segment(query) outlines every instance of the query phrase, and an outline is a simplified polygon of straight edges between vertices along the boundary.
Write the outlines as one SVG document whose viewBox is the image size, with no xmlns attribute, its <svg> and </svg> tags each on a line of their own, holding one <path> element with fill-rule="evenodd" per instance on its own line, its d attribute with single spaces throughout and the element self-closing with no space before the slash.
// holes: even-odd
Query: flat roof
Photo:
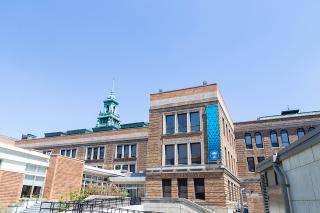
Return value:
<svg viewBox="0 0 320 213">
<path fill-rule="evenodd" d="M 320 143 L 320 128 L 316 128 L 316 129 L 310 132 L 303 137 L 292 143 L 287 147 L 279 151 L 277 154 L 279 161 L 282 161 L 305 150 L 319 143 Z M 273 156 L 271 156 L 266 159 L 258 164 L 257 164 L 256 168 L 257 172 L 261 172 L 272 166 L 273 162 Z"/>
</svg>

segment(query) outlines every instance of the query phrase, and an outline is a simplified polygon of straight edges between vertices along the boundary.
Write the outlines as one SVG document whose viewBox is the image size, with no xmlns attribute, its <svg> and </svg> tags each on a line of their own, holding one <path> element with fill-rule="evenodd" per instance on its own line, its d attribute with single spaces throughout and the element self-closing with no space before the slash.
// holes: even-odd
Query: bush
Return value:
<svg viewBox="0 0 320 213">
<path fill-rule="evenodd" d="M 85 199 L 91 195 L 95 195 L 112 196 L 122 196 L 126 197 L 130 195 L 129 194 L 127 191 L 121 189 L 115 185 L 111 183 L 103 186 L 99 185 L 95 185 L 91 184 L 83 188 L 79 191 L 72 191 L 68 193 L 67 194 L 67 195 L 60 198 L 60 201 L 81 201 Z"/>
</svg>

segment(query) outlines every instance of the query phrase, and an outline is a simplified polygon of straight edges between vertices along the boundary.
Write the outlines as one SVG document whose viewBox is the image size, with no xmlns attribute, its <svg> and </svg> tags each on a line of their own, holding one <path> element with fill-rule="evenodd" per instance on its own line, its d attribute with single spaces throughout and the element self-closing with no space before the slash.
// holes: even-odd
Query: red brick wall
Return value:
<svg viewBox="0 0 320 213">
<path fill-rule="evenodd" d="M 15 172 L 4 171 L 0 171 L 0 210 L 5 208 L 9 205 L 18 201 L 20 197 L 22 189 L 24 177 L 24 174 Z"/>
<path fill-rule="evenodd" d="M 81 189 L 84 167 L 83 161 L 56 155 L 50 157 L 49 166 L 45 183 L 44 194 L 43 198 L 50 199 L 55 199 L 66 198 L 70 192 L 79 191 Z"/>
</svg>

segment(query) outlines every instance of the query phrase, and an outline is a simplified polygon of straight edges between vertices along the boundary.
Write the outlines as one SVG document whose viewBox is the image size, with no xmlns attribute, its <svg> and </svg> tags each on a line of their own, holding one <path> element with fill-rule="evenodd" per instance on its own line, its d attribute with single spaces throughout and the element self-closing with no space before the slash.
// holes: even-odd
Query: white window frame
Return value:
<svg viewBox="0 0 320 213">
<path fill-rule="evenodd" d="M 60 149 L 60 155 L 63 156 L 71 158 L 73 158 L 72 155 L 72 150 L 75 150 L 76 154 L 75 152 L 75 158 L 73 159 L 77 158 L 78 151 L 77 148 L 64 148 Z M 70 150 L 70 156 L 67 156 L 66 152 L 67 154 L 67 150 Z M 64 155 L 61 154 L 64 149 L 65 153 Z"/>
<path fill-rule="evenodd" d="M 174 115 L 175 126 L 175 130 L 173 134 L 177 134 L 178 133 L 182 134 L 184 133 L 188 133 L 192 132 L 191 129 L 191 118 L 190 113 L 198 112 L 199 114 L 200 129 L 199 132 L 201 132 L 203 131 L 202 114 L 202 110 L 200 109 L 192 109 L 194 110 L 180 111 L 168 113 L 164 113 L 163 116 L 163 131 L 162 131 L 164 135 L 167 134 L 166 131 L 166 116 Z M 185 113 L 187 114 L 187 132 L 179 132 L 178 129 L 178 114 L 182 114 Z"/>
<path fill-rule="evenodd" d="M 100 145 L 98 146 L 87 146 L 86 149 L 85 160 L 99 160 L 104 160 L 105 158 L 106 147 L 104 145 Z M 97 159 L 93 159 L 93 152 L 94 148 L 98 148 L 98 152 Z M 100 149 L 103 147 L 104 148 L 103 157 L 102 159 L 100 157 Z M 89 159 L 87 159 L 88 153 L 88 149 L 91 148 L 91 158 Z"/>
<path fill-rule="evenodd" d="M 122 159 L 126 158 L 124 156 L 124 146 L 128 145 L 129 147 L 129 154 L 128 158 L 132 158 L 131 153 L 132 155 L 132 146 L 136 145 L 134 146 L 136 146 L 136 154 L 134 158 L 138 158 L 138 146 L 136 143 L 134 144 L 117 144 L 115 150 L 115 159 Z M 121 146 L 121 158 L 118 158 L 117 155 L 118 150 L 118 146 Z"/>
<path fill-rule="evenodd" d="M 203 142 L 195 141 L 191 141 L 189 142 L 176 142 L 164 143 L 162 147 L 162 166 L 166 167 L 175 166 L 196 166 L 203 165 L 204 163 L 204 151 Z M 201 163 L 199 164 L 192 164 L 191 151 L 191 144 L 195 144 L 193 143 L 200 143 Z M 181 144 L 187 144 L 187 148 L 188 162 L 187 164 L 178 164 L 178 145 Z M 167 145 L 174 145 L 175 160 L 174 165 L 166 165 L 165 160 L 166 160 L 165 147 Z"/>
<path fill-rule="evenodd" d="M 133 173 L 136 173 L 137 167 L 136 168 L 136 163 L 127 163 L 129 164 L 123 163 L 125 164 L 115 164 L 114 166 L 114 170 L 116 170 L 116 166 L 120 166 L 120 171 L 125 171 Z M 134 172 L 130 171 L 130 165 L 134 165 L 135 167 L 135 171 Z M 128 170 L 124 170 L 123 167 L 124 166 L 128 166 Z"/>
</svg>

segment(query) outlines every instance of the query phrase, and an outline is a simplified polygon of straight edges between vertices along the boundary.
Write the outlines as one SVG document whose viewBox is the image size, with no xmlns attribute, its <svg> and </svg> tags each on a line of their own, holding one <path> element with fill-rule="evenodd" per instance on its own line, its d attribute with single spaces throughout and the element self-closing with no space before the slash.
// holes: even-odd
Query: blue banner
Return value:
<svg viewBox="0 0 320 213">
<path fill-rule="evenodd" d="M 206 106 L 207 128 L 207 132 L 208 150 L 208 161 L 218 161 L 221 159 L 220 152 L 221 154 L 220 140 L 219 121 L 219 114 L 218 105 L 210 105 Z"/>
</svg>

